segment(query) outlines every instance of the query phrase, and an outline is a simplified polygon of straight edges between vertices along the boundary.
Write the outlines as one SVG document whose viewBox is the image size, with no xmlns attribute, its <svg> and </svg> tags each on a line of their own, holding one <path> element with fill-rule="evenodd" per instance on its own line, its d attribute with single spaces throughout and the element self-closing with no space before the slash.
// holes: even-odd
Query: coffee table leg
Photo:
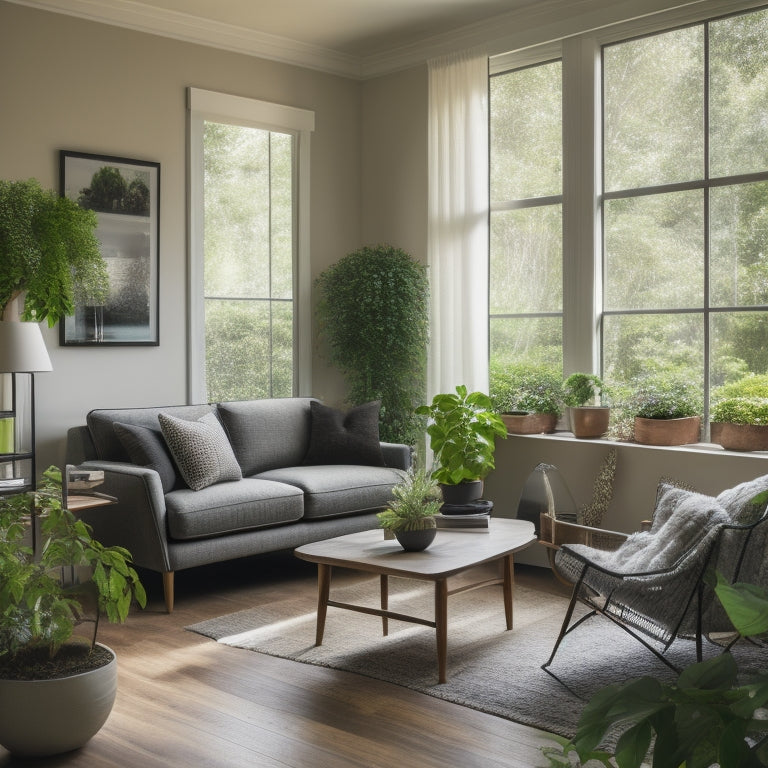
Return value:
<svg viewBox="0 0 768 768">
<path fill-rule="evenodd" d="M 329 595 L 332 571 L 332 566 L 320 563 L 318 565 L 318 602 L 317 615 L 316 638 L 316 646 L 322 645 Z"/>
<path fill-rule="evenodd" d="M 506 622 L 507 630 L 513 629 L 513 604 L 514 582 L 514 564 L 512 554 L 503 558 L 503 590 Z"/>
<path fill-rule="evenodd" d="M 447 604 L 448 592 L 446 579 L 440 579 L 435 582 L 435 617 L 438 664 L 438 681 L 441 685 L 446 682 L 447 652 Z"/>
<path fill-rule="evenodd" d="M 388 576 L 383 573 L 380 577 L 380 585 L 381 607 L 382 610 L 388 610 Z M 388 635 L 388 619 L 386 616 L 382 616 L 383 633 L 384 637 Z"/>
</svg>

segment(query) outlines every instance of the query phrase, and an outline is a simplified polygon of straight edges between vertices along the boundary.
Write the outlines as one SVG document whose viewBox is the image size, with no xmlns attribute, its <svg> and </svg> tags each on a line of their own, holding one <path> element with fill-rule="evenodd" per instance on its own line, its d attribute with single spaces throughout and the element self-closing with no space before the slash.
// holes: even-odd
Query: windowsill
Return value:
<svg viewBox="0 0 768 768">
<path fill-rule="evenodd" d="M 728 451 L 718 444 L 707 442 L 694 443 L 677 446 L 663 446 L 647 445 L 629 441 L 612 440 L 608 438 L 582 439 L 575 438 L 572 432 L 564 430 L 546 434 L 522 434 L 508 433 L 507 437 L 531 439 L 538 439 L 576 443 L 607 445 L 635 450 L 668 451 L 698 453 L 706 453 L 768 459 L 768 451 L 754 451 L 750 452 Z"/>
</svg>

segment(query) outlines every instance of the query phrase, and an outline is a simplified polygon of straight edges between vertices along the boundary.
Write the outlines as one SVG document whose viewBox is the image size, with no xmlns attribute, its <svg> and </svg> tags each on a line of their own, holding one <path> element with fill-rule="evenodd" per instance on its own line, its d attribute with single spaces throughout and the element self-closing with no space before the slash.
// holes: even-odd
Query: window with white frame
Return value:
<svg viewBox="0 0 768 768">
<path fill-rule="evenodd" d="M 562 272 L 548 258 L 536 257 L 540 271 L 520 271 L 528 244 L 501 237 L 498 222 L 508 211 L 526 210 L 540 191 L 528 192 L 519 182 L 532 164 L 524 143 L 514 147 L 515 135 L 523 138 L 536 114 L 523 88 L 500 88 L 500 84 L 550 66 L 551 49 L 541 54 L 541 67 L 530 64 L 536 52 L 525 51 L 525 66 L 514 70 L 515 54 L 499 58 L 491 66 L 491 173 L 505 178 L 492 183 L 490 269 L 500 287 L 491 282 L 491 370 L 525 361 L 542 336 L 535 330 L 518 338 L 507 329 L 525 324 L 533 306 L 540 323 L 554 307 L 534 306 L 529 297 L 549 282 L 562 279 L 562 291 L 548 291 L 562 303 L 562 356 L 565 371 L 594 369 L 619 391 L 644 374 L 655 371 L 682 375 L 695 382 L 708 401 L 718 388 L 751 373 L 768 375 L 768 98 L 768 9 L 757 9 L 683 25 L 679 12 L 665 30 L 659 20 L 645 20 L 561 43 L 562 83 L 550 83 L 536 104 L 548 103 L 552 124 L 562 115 Z M 541 172 L 550 167 L 556 152 L 539 149 Z M 492 140 L 502 125 L 510 132 L 510 139 Z M 556 336 L 545 358 L 556 360 Z M 547 129 L 540 126 L 536 139 L 542 141 Z M 562 95 L 562 111 L 552 103 Z"/>
<path fill-rule="evenodd" d="M 298 217 L 300 189 L 306 188 L 308 135 L 313 123 L 312 112 L 190 88 L 190 241 L 191 247 L 190 400 L 222 401 L 291 396 L 307 389 L 308 368 L 300 382 L 302 339 L 308 336 L 297 299 L 303 288 L 301 262 L 307 258 L 301 229 L 306 227 L 306 210 L 303 221 Z"/>
</svg>

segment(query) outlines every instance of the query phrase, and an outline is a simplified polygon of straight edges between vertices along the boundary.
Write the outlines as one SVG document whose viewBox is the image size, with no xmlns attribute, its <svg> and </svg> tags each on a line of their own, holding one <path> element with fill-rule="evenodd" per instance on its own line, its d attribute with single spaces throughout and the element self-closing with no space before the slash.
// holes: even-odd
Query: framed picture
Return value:
<svg viewBox="0 0 768 768">
<path fill-rule="evenodd" d="M 60 182 L 62 195 L 95 212 L 98 220 L 96 235 L 106 264 L 110 282 L 109 297 L 103 305 L 76 305 L 75 313 L 60 323 L 60 344 L 65 345 L 159 345 L 159 339 L 159 201 L 160 163 L 60 150 Z"/>
</svg>

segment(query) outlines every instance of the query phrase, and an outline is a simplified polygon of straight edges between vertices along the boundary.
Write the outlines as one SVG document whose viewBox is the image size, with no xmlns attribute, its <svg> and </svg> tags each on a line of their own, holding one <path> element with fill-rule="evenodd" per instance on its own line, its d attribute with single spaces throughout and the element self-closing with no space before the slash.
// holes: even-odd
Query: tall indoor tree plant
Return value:
<svg viewBox="0 0 768 768">
<path fill-rule="evenodd" d="M 349 254 L 323 272 L 317 280 L 319 299 L 317 310 L 321 337 L 326 341 L 330 360 L 346 377 L 349 387 L 348 398 L 352 406 L 381 399 L 380 437 L 384 441 L 415 445 L 420 435 L 420 422 L 414 415 L 415 406 L 423 400 L 426 387 L 426 355 L 428 335 L 428 282 L 424 266 L 402 250 L 388 244 L 362 248 Z"/>
<path fill-rule="evenodd" d="M 0 317 L 7 318 L 6 309 L 18 298 L 21 302 L 20 320 L 40 322 L 45 320 L 51 327 L 64 317 L 74 312 L 76 298 L 88 299 L 90 303 L 99 303 L 106 298 L 109 286 L 106 264 L 101 254 L 95 232 L 97 221 L 93 211 L 83 209 L 76 203 L 51 191 L 43 189 L 38 181 L 32 179 L 24 181 L 0 181 Z"/>
</svg>

